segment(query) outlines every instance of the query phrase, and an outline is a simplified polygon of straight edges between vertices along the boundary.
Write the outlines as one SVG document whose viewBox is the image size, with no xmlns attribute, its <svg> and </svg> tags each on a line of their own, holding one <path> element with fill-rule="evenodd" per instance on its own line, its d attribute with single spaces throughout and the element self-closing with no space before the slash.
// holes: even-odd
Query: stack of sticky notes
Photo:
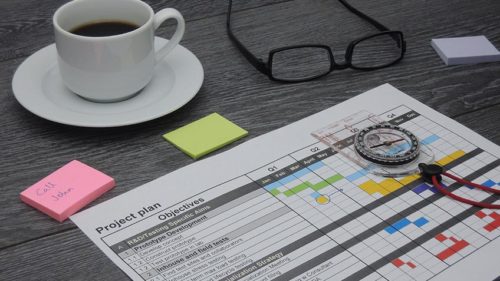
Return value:
<svg viewBox="0 0 500 281">
<path fill-rule="evenodd" d="M 247 131 L 241 128 L 217 113 L 214 113 L 207 116 L 185 126 L 163 135 L 164 138 L 192 158 L 197 159 L 224 146 L 241 138 L 247 135 Z"/>
<path fill-rule="evenodd" d="M 500 61 L 500 53 L 490 41 L 484 36 L 470 36 L 468 37 L 442 38 L 436 39 L 432 39 L 431 44 L 434 49 L 445 63 L 447 65 L 470 64 Z"/>
<path fill-rule="evenodd" d="M 99 171 L 77 160 L 73 160 L 41 180 L 22 192 L 20 195 L 22 201 L 55 219 L 61 222 L 116 185 L 114 179 Z"/>
</svg>

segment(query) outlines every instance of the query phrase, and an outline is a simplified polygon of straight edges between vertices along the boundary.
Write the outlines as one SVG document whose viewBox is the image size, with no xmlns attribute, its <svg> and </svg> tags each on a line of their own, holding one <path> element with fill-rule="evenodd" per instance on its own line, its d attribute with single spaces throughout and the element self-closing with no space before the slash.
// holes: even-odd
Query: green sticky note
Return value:
<svg viewBox="0 0 500 281">
<path fill-rule="evenodd" d="M 199 158 L 222 147 L 247 135 L 248 132 L 220 115 L 216 113 L 214 113 L 189 124 L 166 134 L 162 136 L 168 141 L 188 155 L 195 159 Z"/>
</svg>

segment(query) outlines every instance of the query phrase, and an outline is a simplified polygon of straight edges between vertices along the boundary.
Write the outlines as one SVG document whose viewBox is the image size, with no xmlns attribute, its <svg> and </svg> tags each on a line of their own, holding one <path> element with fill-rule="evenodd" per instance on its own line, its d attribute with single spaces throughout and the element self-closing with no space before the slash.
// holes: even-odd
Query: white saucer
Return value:
<svg viewBox="0 0 500 281">
<path fill-rule="evenodd" d="M 198 93 L 204 78 L 204 72 L 201 64 L 197 57 L 187 49 L 179 45 L 162 61 L 157 64 L 153 79 L 139 94 L 132 98 L 121 102 L 111 103 L 97 103 L 85 100 L 70 91 L 63 85 L 57 65 L 57 59 L 56 46 L 52 44 L 38 51 L 26 59 L 18 68 L 14 76 L 12 84 L 14 95 L 20 104 L 29 111 L 45 119 L 64 124 L 86 127 L 115 127 L 140 123 L 160 117 L 177 110 L 191 100 Z M 161 47 L 167 40 L 156 36 L 155 48 Z"/>
</svg>

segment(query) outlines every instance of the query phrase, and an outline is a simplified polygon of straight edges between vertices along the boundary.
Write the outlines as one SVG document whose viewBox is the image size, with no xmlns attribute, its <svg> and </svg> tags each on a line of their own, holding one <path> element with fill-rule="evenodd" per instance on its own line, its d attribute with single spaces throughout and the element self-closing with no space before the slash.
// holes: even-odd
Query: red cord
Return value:
<svg viewBox="0 0 500 281">
<path fill-rule="evenodd" d="M 474 183 L 461 178 L 455 176 L 455 175 L 445 172 L 443 172 L 442 175 L 444 175 L 456 181 L 465 185 L 466 185 L 483 190 L 484 191 L 497 194 L 500 194 L 500 190 L 496 190 L 492 188 L 490 188 Z"/>
<path fill-rule="evenodd" d="M 479 207 L 491 209 L 500 209 L 500 205 L 481 202 L 475 201 L 461 197 L 449 191 L 442 186 L 435 175 L 433 175 L 432 178 L 433 185 L 443 194 L 463 203 Z M 500 194 L 500 190 L 496 190 L 494 189 L 485 187 L 457 177 L 451 174 L 444 172 L 442 174 L 460 183 L 489 192 L 497 194 Z"/>
</svg>

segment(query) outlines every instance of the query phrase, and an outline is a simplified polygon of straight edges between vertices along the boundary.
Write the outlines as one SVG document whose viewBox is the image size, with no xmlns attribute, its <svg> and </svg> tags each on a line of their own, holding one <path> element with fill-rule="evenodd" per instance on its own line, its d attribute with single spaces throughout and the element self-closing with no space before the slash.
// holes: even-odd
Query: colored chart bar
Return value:
<svg viewBox="0 0 500 281">
<path fill-rule="evenodd" d="M 283 185 L 285 185 L 297 179 L 297 176 L 296 178 L 293 174 L 291 175 L 290 175 L 284 178 L 279 180 L 279 182 Z"/>
<path fill-rule="evenodd" d="M 398 231 L 410 224 L 411 224 L 411 220 L 410 222 L 407 218 L 403 218 L 392 225 L 388 227 L 385 228 L 385 231 L 390 234 L 396 233 Z"/>
<path fill-rule="evenodd" d="M 315 163 L 308 166 L 307 168 L 311 170 L 312 171 L 316 170 L 326 165 L 321 161 L 319 161 Z"/>
<path fill-rule="evenodd" d="M 393 265 L 394 265 L 399 268 L 400 267 L 406 263 L 402 261 L 402 260 L 398 258 L 392 261 Z"/>
<path fill-rule="evenodd" d="M 281 193 L 280 192 L 278 189 L 273 189 L 269 192 L 274 196 L 276 196 Z"/>
<path fill-rule="evenodd" d="M 438 234 L 435 238 L 439 241 L 443 243 L 445 241 L 449 239 L 454 243 L 449 247 L 437 254 L 436 257 L 441 260 L 444 261 L 456 253 L 468 246 L 469 244 L 467 241 L 463 240 L 459 240 L 454 237 L 446 237 L 446 236 L 442 234 Z"/>
<path fill-rule="evenodd" d="M 314 191 L 318 191 L 324 188 L 330 184 L 325 180 L 326 181 L 322 181 L 314 185 L 310 185 L 311 189 L 316 190 Z"/>
<path fill-rule="evenodd" d="M 330 199 L 328 196 L 324 195 L 321 194 L 317 192 L 313 192 L 312 194 L 311 192 L 311 197 L 314 198 L 317 203 L 323 205 L 329 203 Z"/>
<path fill-rule="evenodd" d="M 387 153 L 390 155 L 392 154 L 396 154 L 402 151 L 406 150 L 410 148 L 410 145 L 408 143 L 404 143 L 402 144 L 396 145 L 393 147 L 389 149 Z"/>
<path fill-rule="evenodd" d="M 281 192 L 277 191 L 272 191 L 275 189 L 279 187 L 287 184 L 297 179 L 298 178 L 302 177 L 313 171 L 325 166 L 324 162 L 319 161 L 319 162 L 312 164 L 306 168 L 304 168 L 278 181 L 265 186 L 263 187 L 268 191 L 269 191 L 274 194 L 274 193 L 278 194 Z"/>
<path fill-rule="evenodd" d="M 388 193 L 394 192 L 403 186 L 403 185 L 399 182 L 394 179 L 390 178 L 380 182 L 380 185 L 388 191 Z"/>
<path fill-rule="evenodd" d="M 315 184 L 313 184 L 308 181 L 306 181 L 283 192 L 283 193 L 287 198 L 307 189 L 311 189 L 314 191 L 311 195 L 318 203 L 323 204 L 327 203 L 330 201 L 328 197 L 317 192 L 324 188 L 344 178 L 341 174 L 336 174 L 328 178 Z M 265 186 L 264 188 L 269 191 L 272 195 L 276 196 L 282 193 L 277 189 L 277 188 L 293 181 L 299 178 L 296 176 L 301 176 L 306 175 L 309 171 L 307 169 L 311 167 L 312 165 L 307 168 L 300 170 L 292 175 L 286 177 L 278 181 L 271 184 Z M 317 169 L 322 165 L 318 165 L 312 168 Z M 312 164 L 314 165 L 318 163 Z"/>
<path fill-rule="evenodd" d="M 366 192 L 371 195 L 377 192 L 385 196 L 386 195 L 397 190 L 403 186 L 402 184 L 394 179 L 387 179 L 379 183 L 374 182 L 376 181 L 370 180 L 358 186 Z"/>
<path fill-rule="evenodd" d="M 406 265 L 412 269 L 416 268 L 416 265 L 412 262 L 411 261 L 405 262 L 399 258 L 397 258 L 392 261 L 392 263 L 393 265 L 399 268 L 404 265 Z"/>
<path fill-rule="evenodd" d="M 434 135 L 431 135 L 427 137 L 421 141 L 422 144 L 427 145 L 432 143 L 439 139 L 439 136 L 432 134 Z"/>
<path fill-rule="evenodd" d="M 359 185 L 360 188 L 366 192 L 371 195 L 375 193 L 378 193 L 384 196 L 391 193 L 412 182 L 420 178 L 420 175 L 410 175 L 398 180 L 389 178 L 382 181 L 383 182 L 378 183 L 372 180 L 369 180 Z M 445 165 L 465 155 L 465 151 L 459 150 L 435 162 L 441 165 Z M 426 190 L 430 190 L 435 193 L 438 192 L 436 188 L 423 183 L 412 190 L 416 193 L 419 194 Z M 367 170 L 362 170 L 350 175 L 345 177 L 347 180 L 352 181 L 360 178 L 367 174 Z M 434 135 L 427 138 L 426 139 L 428 143 L 435 141 L 437 136 Z"/>
<path fill-rule="evenodd" d="M 298 171 L 293 174 L 295 177 L 299 178 L 311 172 L 311 170 L 307 168 L 304 168 Z"/>
<path fill-rule="evenodd" d="M 459 150 L 435 162 L 438 164 L 442 166 L 446 165 L 459 158 L 465 155 L 465 152 L 461 150 Z"/>
<path fill-rule="evenodd" d="M 330 184 L 332 184 L 344 178 L 343 177 L 341 174 L 336 174 L 326 179 L 326 181 Z"/>
<path fill-rule="evenodd" d="M 317 192 L 314 192 L 310 194 L 312 198 L 316 199 L 320 197 L 321 195 L 321 194 Z"/>
<path fill-rule="evenodd" d="M 449 156 L 455 160 L 459 158 L 464 156 L 467 153 L 463 152 L 465 151 L 459 150 L 455 152 L 449 155 Z"/>
<path fill-rule="evenodd" d="M 272 191 L 277 188 L 283 185 L 279 182 L 275 182 L 273 183 L 272 183 L 268 185 L 264 186 L 264 188 L 268 191 Z"/>
<path fill-rule="evenodd" d="M 425 217 L 422 217 L 413 222 L 414 224 L 415 225 L 420 228 L 429 222 Z"/>
<path fill-rule="evenodd" d="M 410 175 L 408 176 L 407 176 L 401 179 L 399 179 L 399 182 L 404 185 L 406 185 L 420 178 L 420 175 Z"/>
<path fill-rule="evenodd" d="M 488 215 L 483 212 L 481 210 L 477 212 L 476 213 L 475 215 L 482 220 L 489 216 L 490 219 L 494 219 L 483 227 L 486 231 L 491 232 L 492 232 L 498 228 L 500 228 L 500 214 L 496 212 L 495 211 Z"/>
<path fill-rule="evenodd" d="M 310 186 L 309 182 L 304 182 L 290 189 L 286 190 L 283 194 L 287 197 L 289 197 L 298 193 L 310 187 Z"/>
<path fill-rule="evenodd" d="M 490 214 L 490 217 L 494 219 L 494 220 L 485 226 L 484 225 L 484 229 L 488 231 L 489 232 L 491 232 L 495 230 L 500 227 L 500 214 L 493 212 L 494 213 Z"/>
<path fill-rule="evenodd" d="M 483 186 L 490 187 L 490 188 L 496 185 L 496 184 L 495 182 L 491 180 L 488 180 L 483 183 L 482 184 Z"/>
<path fill-rule="evenodd" d="M 345 177 L 347 180 L 351 182 L 356 180 L 366 175 L 367 175 L 367 171 L 363 169 L 363 170 L 358 171 L 350 175 Z"/>
<path fill-rule="evenodd" d="M 292 196 L 300 192 L 308 189 L 312 189 L 312 191 L 317 192 L 330 185 L 344 178 L 341 174 L 336 174 L 326 179 L 315 184 L 311 184 L 308 180 L 294 187 L 282 192 L 277 189 L 279 187 L 285 185 L 318 169 L 326 165 L 321 161 L 319 161 L 290 175 L 278 181 L 265 186 L 264 188 L 269 191 L 272 195 L 277 196 L 282 193 L 287 197 Z M 412 182 L 420 178 L 420 175 L 410 175 L 398 180 L 390 178 L 386 179 L 379 183 L 372 180 L 368 180 L 358 186 L 367 193 L 371 195 L 378 193 L 384 196 L 391 193 Z M 465 155 L 465 151 L 459 150 L 435 162 L 441 165 L 445 165 Z M 367 175 L 368 171 L 363 169 L 345 177 L 346 180 L 352 182 Z M 416 193 L 419 194 L 427 190 L 430 190 L 435 193 L 439 191 L 434 187 L 423 183 L 412 190 Z M 440 138 L 436 135 L 432 135 L 422 140 L 423 143 L 428 144 L 435 141 Z M 490 180 L 489 180 L 483 184 L 490 187 L 495 185 L 496 183 Z M 312 196 L 316 200 L 317 197 Z M 317 193 L 312 193 L 312 195 Z"/>
<path fill-rule="evenodd" d="M 366 192 L 371 195 L 377 192 L 385 196 L 386 195 L 389 193 L 387 190 L 374 181 L 373 180 L 369 180 L 369 181 L 363 183 L 359 185 L 360 188 Z"/>
<path fill-rule="evenodd" d="M 413 192 L 417 193 L 415 194 L 420 194 L 425 191 L 427 190 L 431 190 L 433 193 L 437 193 L 439 191 L 433 186 L 431 186 L 425 183 L 422 183 L 413 189 Z"/>
<path fill-rule="evenodd" d="M 420 228 L 429 222 L 425 217 L 421 217 L 413 222 L 406 218 L 404 218 L 389 226 L 384 229 L 387 233 L 392 234 L 397 232 L 409 225 L 413 223 L 416 226 Z"/>
</svg>

